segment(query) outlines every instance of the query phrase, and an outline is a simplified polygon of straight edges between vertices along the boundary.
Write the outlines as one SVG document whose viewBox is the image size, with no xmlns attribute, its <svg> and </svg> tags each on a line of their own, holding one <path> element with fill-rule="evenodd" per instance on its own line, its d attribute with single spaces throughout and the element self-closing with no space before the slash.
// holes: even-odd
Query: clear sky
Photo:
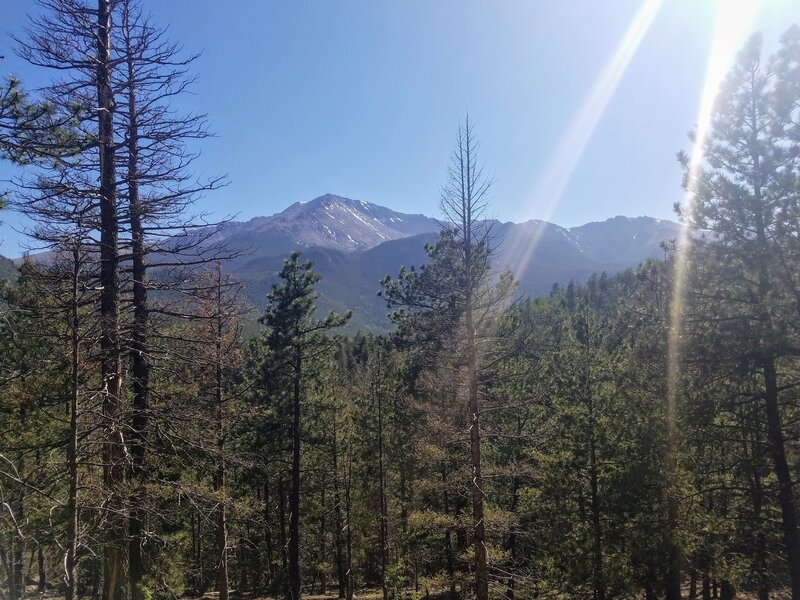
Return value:
<svg viewBox="0 0 800 600">
<path fill-rule="evenodd" d="M 545 218 L 567 227 L 619 215 L 673 218 L 672 204 L 681 199 L 680 172 L 674 153 L 690 147 L 686 134 L 696 122 L 717 7 L 732 0 L 664 0 L 615 86 L 606 86 L 607 103 L 595 104 L 590 128 L 579 116 L 646 0 L 357 0 L 283 2 L 262 0 L 144 0 L 158 21 L 170 25 L 171 36 L 192 51 L 204 51 L 194 68 L 199 77 L 192 96 L 182 100 L 185 107 L 207 113 L 216 138 L 202 142 L 197 175 L 228 174 L 231 185 L 202 199 L 199 208 L 242 218 L 271 214 L 293 203 L 330 192 L 406 211 L 438 215 L 438 199 L 457 125 L 468 111 L 482 141 L 482 159 L 495 178 L 493 212 L 502 220 Z M 31 85 L 42 84 L 44 75 L 15 57 L 9 33 L 21 34 L 27 13 L 35 9 L 33 0 L 1 0 L 0 74 L 15 73 Z M 765 0 L 751 29 L 763 31 L 768 48 L 791 23 L 800 21 L 800 1 Z M 5 214 L 0 253 L 16 255 L 18 216 Z M 560 187 L 547 184 L 560 146 L 567 163 L 575 163 Z M 16 172 L 2 164 L 0 179 L 7 179 Z M 582 143 L 568 143 L 577 134 Z"/>
</svg>

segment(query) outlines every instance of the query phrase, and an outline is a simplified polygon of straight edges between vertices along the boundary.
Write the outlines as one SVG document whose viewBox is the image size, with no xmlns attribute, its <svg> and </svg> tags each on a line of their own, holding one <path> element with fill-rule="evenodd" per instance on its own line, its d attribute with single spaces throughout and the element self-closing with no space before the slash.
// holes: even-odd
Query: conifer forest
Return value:
<svg viewBox="0 0 800 600">
<path fill-rule="evenodd" d="M 522 293 L 513 273 L 498 268 L 492 185 L 502 170 L 480 144 L 480 115 L 463 117 L 453 130 L 452 153 L 441 157 L 440 231 L 421 264 L 409 264 L 373 283 L 388 316 L 385 330 L 354 327 L 356 312 L 320 308 L 320 274 L 300 250 L 289 254 L 258 304 L 226 265 L 246 252 L 216 235 L 230 219 L 213 220 L 194 205 L 228 185 L 227 177 L 196 171 L 195 160 L 214 127 L 193 87 L 196 56 L 149 14 L 146 0 L 41 0 L 26 29 L 13 32 L 15 51 L 49 83 L 39 88 L 12 77 L 0 83 L 0 158 L 22 175 L 2 184 L 2 219 L 22 212 L 33 253 L 5 266 L 0 305 L 0 600 L 35 598 L 142 600 L 198 598 L 319 599 L 720 599 L 800 599 L 800 27 L 787 23 L 780 38 L 746 37 L 717 91 L 707 126 L 695 126 L 678 158 L 684 177 L 674 180 L 681 234 L 640 266 L 555 286 L 544 298 Z"/>
</svg>

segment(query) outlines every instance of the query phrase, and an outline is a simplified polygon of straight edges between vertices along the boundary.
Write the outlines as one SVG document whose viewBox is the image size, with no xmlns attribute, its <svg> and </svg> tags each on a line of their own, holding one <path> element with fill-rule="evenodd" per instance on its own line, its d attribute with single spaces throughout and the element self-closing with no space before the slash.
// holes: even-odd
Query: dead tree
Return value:
<svg viewBox="0 0 800 600">
<path fill-rule="evenodd" d="M 222 273 L 222 265 L 219 260 L 212 269 L 207 270 L 201 282 L 198 313 L 200 320 L 198 342 L 196 349 L 203 383 L 203 395 L 208 397 L 210 429 L 214 430 L 214 442 L 206 451 L 212 456 L 214 464 L 213 474 L 215 545 L 215 578 L 220 600 L 227 600 L 229 593 L 228 527 L 227 520 L 227 479 L 226 441 L 230 417 L 228 407 L 237 369 L 242 367 L 240 329 L 239 320 L 244 311 L 241 299 L 242 285 Z"/>
<path fill-rule="evenodd" d="M 189 169 L 196 155 L 187 151 L 186 143 L 208 137 L 205 116 L 197 113 L 181 114 L 170 108 L 174 98 L 186 93 L 194 79 L 188 72 L 197 55 L 184 55 L 179 45 L 166 38 L 165 29 L 155 25 L 137 0 L 120 0 L 118 6 L 120 24 L 116 31 L 116 44 L 119 48 L 117 102 L 119 112 L 125 115 L 125 128 L 119 154 L 119 170 L 123 173 L 120 197 L 127 207 L 122 221 L 123 247 L 127 250 L 123 266 L 123 295 L 132 312 L 123 331 L 123 346 L 130 363 L 132 399 L 128 423 L 131 457 L 129 473 L 136 497 L 129 519 L 129 562 L 131 597 L 135 600 L 143 600 L 144 556 L 146 508 L 139 491 L 146 478 L 146 454 L 149 422 L 153 417 L 150 405 L 150 381 L 154 353 L 153 344 L 158 335 L 150 316 L 163 312 L 147 293 L 154 289 L 163 296 L 170 291 L 186 292 L 184 282 L 190 280 L 192 273 L 168 274 L 171 269 L 183 270 L 212 263 L 228 255 L 208 240 L 218 228 L 186 212 L 200 193 L 217 188 L 224 181 L 218 177 L 201 182 L 194 180 Z"/>
<path fill-rule="evenodd" d="M 35 336 L 50 336 L 49 343 L 64 350 L 68 364 L 42 365 L 37 366 L 57 380 L 59 370 L 65 370 L 68 383 L 67 413 L 68 417 L 67 438 L 58 444 L 65 454 L 67 489 L 65 509 L 66 526 L 65 539 L 58 544 L 65 550 L 63 562 L 64 568 L 65 597 L 69 600 L 77 597 L 78 565 L 79 551 L 82 545 L 80 524 L 81 500 L 79 496 L 80 476 L 90 450 L 84 447 L 84 436 L 101 423 L 93 423 L 90 415 L 94 412 L 91 406 L 86 406 L 87 383 L 94 365 L 90 350 L 99 338 L 99 326 L 92 317 L 99 300 L 98 288 L 99 274 L 97 267 L 97 240 L 92 236 L 96 228 L 98 207 L 95 199 L 74 191 L 64 180 L 41 177 L 19 187 L 11 197 L 11 207 L 25 213 L 34 224 L 26 230 L 34 250 L 46 252 L 46 258 L 28 262 L 25 268 L 26 279 L 36 292 L 39 303 L 45 308 L 36 312 L 37 323 Z"/>
</svg>

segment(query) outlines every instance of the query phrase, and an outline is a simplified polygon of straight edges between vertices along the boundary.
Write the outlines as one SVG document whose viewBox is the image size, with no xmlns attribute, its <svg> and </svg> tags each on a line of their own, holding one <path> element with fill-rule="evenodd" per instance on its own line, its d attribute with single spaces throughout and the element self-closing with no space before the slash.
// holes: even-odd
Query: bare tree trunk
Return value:
<svg viewBox="0 0 800 600">
<path fill-rule="evenodd" d="M 791 582 L 791 600 L 800 600 L 800 539 L 798 535 L 797 511 L 794 496 L 793 484 L 784 446 L 784 440 L 778 398 L 777 380 L 774 360 L 769 358 L 764 360 L 763 367 L 766 387 L 765 402 L 770 448 L 778 483 L 778 496 L 782 517 L 784 546 L 789 564 L 789 570 Z"/>
<path fill-rule="evenodd" d="M 4 562 L 7 574 L 9 600 L 20 600 L 24 594 L 24 572 L 23 567 L 25 547 L 25 541 L 20 537 L 15 532 L 9 536 L 7 558 Z M 21 487 L 15 500 L 11 500 L 10 505 L 16 521 L 22 524 L 25 519 L 24 488 Z M 24 470 L 24 462 L 21 458 L 17 470 L 21 475 Z"/>
<path fill-rule="evenodd" d="M 128 214 L 131 232 L 133 321 L 131 335 L 130 355 L 132 380 L 132 409 L 130 439 L 131 465 L 131 479 L 138 483 L 143 482 L 148 421 L 149 367 L 147 341 L 148 317 L 144 234 L 139 186 L 139 151 L 136 74 L 134 59 L 134 50 L 131 45 L 130 5 L 126 0 L 123 9 L 123 22 L 128 83 L 127 88 L 127 163 Z M 143 533 L 145 520 L 142 495 L 135 487 L 131 504 L 133 508 L 129 518 L 129 568 L 130 592 L 132 600 L 144 600 L 145 594 L 141 583 L 145 573 L 143 554 Z"/>
<path fill-rule="evenodd" d="M 97 25 L 97 61 L 98 137 L 100 157 L 100 236 L 101 332 L 100 341 L 103 394 L 103 410 L 105 437 L 103 464 L 103 479 L 106 489 L 105 520 L 103 600 L 117 600 L 121 597 L 122 575 L 124 561 L 123 544 L 126 536 L 124 510 L 117 488 L 124 478 L 122 433 L 119 422 L 121 385 L 119 325 L 119 266 L 118 235 L 119 227 L 116 197 L 115 146 L 113 117 L 115 105 L 112 91 L 111 26 L 111 0 L 98 0 Z"/>
<path fill-rule="evenodd" d="M 507 600 L 515 600 L 515 575 L 514 571 L 517 554 L 516 532 L 512 529 L 508 536 L 506 544 L 506 548 L 509 553 L 510 557 L 509 575 L 507 580 L 506 595 Z M 512 477 L 512 497 L 510 509 L 512 513 L 516 513 L 518 504 L 519 494 L 519 486 L 520 482 L 518 476 Z M 517 435 L 520 436 L 522 432 L 522 423 L 518 420 Z"/>
<path fill-rule="evenodd" d="M 668 558 L 667 568 L 664 579 L 666 600 L 681 600 L 681 558 L 680 549 L 675 538 L 675 531 L 677 523 L 678 508 L 674 490 L 668 488 L 666 501 L 667 505 L 667 529 L 665 533 Z M 668 475 L 670 482 L 668 486 L 673 486 L 671 474 L 675 472 L 674 463 L 672 467 L 668 469 Z M 674 450 L 667 450 L 668 462 L 672 463 Z"/>
<path fill-rule="evenodd" d="M 67 514 L 67 544 L 65 562 L 65 600 L 74 600 L 77 596 L 77 574 L 78 520 L 77 493 L 78 481 L 78 422 L 80 377 L 80 322 L 79 299 L 80 265 L 80 251 L 77 240 L 72 253 L 71 303 L 69 319 L 71 339 L 70 407 L 69 414 L 70 423 L 67 450 L 67 459 L 69 475 L 68 494 L 66 510 Z"/>
<path fill-rule="evenodd" d="M 224 501 L 220 501 L 216 511 L 216 547 L 217 551 L 216 578 L 216 586 L 220 600 L 227 600 L 229 593 L 228 555 L 227 548 L 227 519 Z M 218 471 L 217 477 L 224 482 L 224 467 Z M 224 492 L 224 483 L 217 489 Z"/>
<path fill-rule="evenodd" d="M 38 567 L 38 582 L 37 589 L 39 593 L 43 593 L 47 587 L 47 582 L 46 559 L 44 553 L 43 548 L 40 544 L 37 549 Z"/>
<path fill-rule="evenodd" d="M 452 542 L 452 533 L 450 527 L 445 527 L 445 538 L 446 564 L 449 588 L 449 600 L 456 600 L 457 596 L 456 591 L 454 554 Z M 449 515 L 450 510 L 449 501 L 449 495 L 445 486 L 443 497 L 443 508 L 445 515 Z M 442 474 L 445 485 L 447 476 L 446 469 Z"/>
<path fill-rule="evenodd" d="M 600 506 L 596 449 L 596 426 L 594 410 L 594 400 L 590 386 L 587 390 L 588 398 L 589 423 L 590 428 L 589 437 L 589 461 L 591 496 L 592 530 L 593 534 L 593 597 L 597 600 L 605 600 L 605 587 L 603 557 L 602 532 Z"/>
<path fill-rule="evenodd" d="M 646 566 L 644 586 L 644 592 L 645 600 L 656 600 L 656 594 L 655 589 L 657 576 L 655 570 L 654 558 L 652 555 L 648 555 L 646 559 Z"/>
<path fill-rule="evenodd" d="M 665 474 L 666 484 L 664 493 L 666 506 L 667 520 L 664 535 L 667 553 L 667 568 L 664 576 L 665 594 L 665 600 L 681 600 L 681 553 L 676 537 L 676 532 L 678 516 L 678 503 L 676 492 L 677 451 L 676 412 L 673 400 L 668 399 L 665 418 L 666 437 L 665 460 Z"/>
<path fill-rule="evenodd" d="M 274 559 L 274 545 L 271 525 L 271 506 L 270 489 L 268 475 L 265 475 L 263 487 L 264 515 L 266 527 L 264 531 L 268 565 L 268 576 L 269 578 L 268 585 L 272 585 L 276 578 Z"/>
<path fill-rule="evenodd" d="M 756 529 L 753 541 L 754 546 L 753 567 L 757 594 L 759 600 L 769 600 L 769 586 L 766 562 L 766 544 L 763 526 L 762 512 L 765 496 L 759 466 L 758 448 L 759 444 L 758 434 L 759 422 L 757 410 L 754 406 L 750 416 L 753 423 L 748 427 L 744 418 L 742 420 L 744 454 L 749 457 L 748 463 L 750 492 L 753 514 L 753 525 Z"/>
<path fill-rule="evenodd" d="M 644 590 L 644 594 L 645 600 L 656 600 L 656 595 L 652 584 L 649 580 L 645 585 Z"/>
<path fill-rule="evenodd" d="M 332 467 L 334 479 L 334 498 L 335 510 L 336 532 L 335 538 L 338 588 L 338 598 L 342 599 L 346 597 L 347 593 L 347 583 L 346 568 L 344 562 L 345 553 L 342 532 L 343 525 L 341 512 L 340 475 L 338 467 L 338 428 L 335 409 L 333 415 Z"/>
<path fill-rule="evenodd" d="M 475 585 L 476 600 L 488 600 L 488 566 L 484 514 L 484 494 L 481 466 L 481 419 L 478 394 L 478 368 L 476 323 L 474 311 L 475 293 L 478 282 L 474 280 L 474 267 L 473 254 L 477 240 L 474 228 L 479 217 L 481 197 L 480 170 L 474 165 L 472 132 L 467 118 L 463 139 L 459 139 L 457 150 L 460 181 L 456 182 L 458 193 L 456 212 L 460 217 L 463 237 L 464 304 L 465 345 L 467 365 L 468 411 L 470 426 L 470 458 L 472 474 L 471 489 L 472 500 Z"/>
<path fill-rule="evenodd" d="M 225 422 L 223 388 L 223 360 L 222 349 L 223 327 L 222 270 L 221 264 L 217 263 L 216 274 L 215 357 L 215 391 L 217 459 L 218 463 L 215 479 L 215 490 L 222 496 L 217 505 L 216 516 L 216 548 L 217 554 L 216 577 L 216 587 L 219 594 L 219 600 L 228 600 L 229 594 L 228 554 L 227 541 L 228 536 L 226 506 L 227 499 L 226 482 L 225 439 Z"/>
<path fill-rule="evenodd" d="M 720 596 L 720 600 L 735 600 L 736 596 L 736 588 L 730 581 L 726 580 L 722 580 L 721 585 Z"/>
<path fill-rule="evenodd" d="M 199 595 L 204 595 L 207 588 L 206 570 L 204 564 L 203 547 L 203 543 L 205 539 L 205 535 L 203 526 L 204 518 L 198 515 L 197 521 L 196 554 L 197 591 Z"/>
<path fill-rule="evenodd" d="M 285 512 L 285 504 L 286 496 L 284 488 L 283 478 L 281 477 L 278 482 L 279 508 L 280 534 L 282 568 L 281 583 L 284 588 L 288 579 L 288 559 L 287 536 Z M 289 596 L 283 588 L 284 595 Z"/>
<path fill-rule="evenodd" d="M 379 379 L 376 383 L 376 390 L 378 414 L 378 451 L 379 485 L 380 506 L 379 515 L 380 522 L 379 528 L 381 582 L 383 600 L 388 600 L 389 595 L 386 580 L 386 575 L 388 559 L 388 523 L 384 457 L 383 420 L 383 403 L 382 392 Z M 380 377 L 380 371 L 377 376 Z"/>
<path fill-rule="evenodd" d="M 24 539 L 20 539 L 17 545 L 14 559 L 15 575 L 15 581 L 17 588 L 17 592 L 18 598 L 23 598 L 25 594 L 24 561 L 24 555 L 27 544 Z M 25 493 L 24 488 L 21 488 L 18 497 L 18 505 L 17 516 L 20 520 L 19 523 L 24 523 L 26 518 Z M 23 472 L 21 467 L 20 472 Z"/>
<path fill-rule="evenodd" d="M 352 474 L 352 445 L 348 449 L 348 455 L 347 474 L 345 486 L 346 520 L 346 575 L 347 579 L 346 600 L 353 600 L 354 592 L 354 576 L 352 568 L 352 500 L 351 496 Z"/>
<path fill-rule="evenodd" d="M 475 557 L 474 561 L 475 575 L 475 592 L 477 600 L 488 600 L 488 571 L 484 513 L 484 498 L 483 483 L 481 471 L 481 444 L 480 415 L 478 402 L 477 359 L 475 344 L 475 334 L 471 298 L 468 297 L 466 316 L 467 321 L 469 408 L 471 426 L 470 431 L 470 454 L 472 470 L 473 539 Z"/>
<path fill-rule="evenodd" d="M 299 600 L 301 596 L 300 543 L 300 496 L 301 438 L 301 395 L 302 355 L 301 350 L 297 349 L 294 362 L 293 401 L 293 413 L 292 436 L 293 441 L 292 464 L 292 483 L 289 502 L 290 520 L 289 555 L 289 588 L 290 600 Z"/>
<path fill-rule="evenodd" d="M 325 595 L 327 588 L 327 564 L 326 557 L 327 552 L 326 537 L 327 532 L 326 529 L 326 493 L 325 484 L 323 480 L 321 492 L 321 511 L 320 534 L 320 594 Z"/>
</svg>

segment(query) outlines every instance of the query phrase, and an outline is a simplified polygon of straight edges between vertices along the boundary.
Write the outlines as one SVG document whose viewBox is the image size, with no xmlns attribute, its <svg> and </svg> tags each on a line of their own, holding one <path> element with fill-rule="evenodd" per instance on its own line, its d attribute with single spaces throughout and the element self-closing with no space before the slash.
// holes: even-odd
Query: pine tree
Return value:
<svg viewBox="0 0 800 600">
<path fill-rule="evenodd" d="M 791 231 L 796 231 L 797 216 L 796 183 L 800 174 L 800 147 L 795 136 L 800 88 L 796 66 L 798 59 L 797 28 L 792 28 L 784 37 L 779 55 L 764 63 L 760 36 L 754 36 L 741 51 L 716 100 L 710 133 L 704 147 L 705 162 L 699 174 L 691 173 L 687 156 L 681 157 L 686 169 L 685 185 L 693 193 L 694 202 L 681 213 L 695 233 L 697 249 L 710 267 L 704 270 L 706 279 L 695 278 L 694 298 L 713 301 L 713 318 L 728 338 L 725 344 L 739 354 L 730 360 L 745 364 L 761 377 L 763 404 L 782 517 L 784 546 L 790 574 L 793 600 L 800 598 L 800 537 L 793 477 L 786 446 L 786 416 L 781 409 L 782 390 L 794 386 L 795 377 L 786 367 L 788 358 L 795 356 L 800 332 L 795 314 L 800 291 L 796 283 L 797 243 Z"/>
<path fill-rule="evenodd" d="M 429 263 L 420 272 L 402 271 L 398 280 L 385 279 L 382 293 L 390 307 L 398 308 L 392 317 L 405 333 L 414 335 L 415 342 L 427 342 L 434 351 L 431 356 L 441 360 L 443 347 L 456 359 L 454 367 L 456 380 L 464 383 L 456 393 L 464 402 L 468 419 L 469 445 L 469 492 L 472 507 L 472 543 L 474 555 L 474 589 L 478 600 L 488 599 L 489 573 L 485 513 L 486 496 L 482 473 L 482 443 L 479 382 L 482 358 L 492 337 L 497 316 L 513 289 L 513 281 L 507 272 L 495 280 L 491 271 L 491 258 L 493 254 L 491 223 L 487 216 L 491 180 L 486 176 L 477 156 L 478 143 L 468 118 L 459 128 L 446 183 L 442 191 L 441 206 L 445 219 L 445 228 L 438 243 L 429 249 Z"/>
<path fill-rule="evenodd" d="M 262 341 L 268 352 L 267 376 L 276 379 L 268 383 L 280 395 L 285 395 L 289 398 L 292 448 L 291 465 L 291 487 L 289 495 L 288 583 L 287 596 L 288 600 L 298 600 L 301 596 L 301 575 L 300 554 L 301 466 L 303 433 L 302 416 L 305 393 L 306 376 L 304 369 L 307 361 L 314 359 L 333 348 L 333 341 L 325 335 L 328 331 L 341 327 L 349 320 L 351 314 L 341 315 L 332 312 L 322 319 L 314 319 L 317 295 L 313 288 L 319 280 L 319 275 L 314 272 L 310 261 L 302 261 L 296 251 L 285 262 L 279 275 L 280 283 L 276 284 L 268 296 L 268 303 L 265 314 L 260 321 L 266 328 Z"/>
</svg>

